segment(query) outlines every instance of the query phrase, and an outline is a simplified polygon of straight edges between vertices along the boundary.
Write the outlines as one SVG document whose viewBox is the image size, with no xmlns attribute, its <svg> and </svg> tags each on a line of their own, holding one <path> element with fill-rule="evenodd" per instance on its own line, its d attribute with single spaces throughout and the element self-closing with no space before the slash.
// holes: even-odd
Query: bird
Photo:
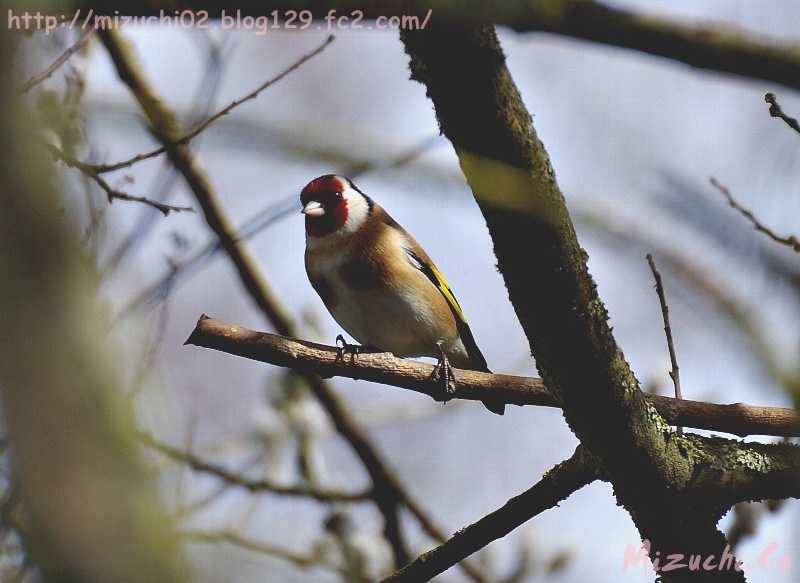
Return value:
<svg viewBox="0 0 800 583">
<path fill-rule="evenodd" d="M 301 191 L 300 199 L 306 232 L 305 265 L 309 281 L 336 322 L 363 347 L 393 353 L 400 357 L 433 357 L 438 359 L 434 373 L 443 383 L 442 400 L 447 400 L 454 389 L 454 377 L 450 366 L 491 373 L 476 342 L 457 299 L 439 270 L 418 242 L 376 202 L 345 176 L 327 174 L 311 180 Z M 499 400 L 484 400 L 484 404 L 490 411 L 503 415 L 505 404 Z M 336 340 L 343 343 L 342 349 L 353 349 L 356 357 L 358 348 L 348 344 L 340 334 Z"/>
</svg>

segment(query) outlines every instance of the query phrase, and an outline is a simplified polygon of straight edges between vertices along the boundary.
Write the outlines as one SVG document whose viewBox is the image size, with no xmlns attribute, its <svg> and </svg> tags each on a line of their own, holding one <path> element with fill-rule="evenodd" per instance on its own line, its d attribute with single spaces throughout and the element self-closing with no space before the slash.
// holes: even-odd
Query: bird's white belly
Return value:
<svg viewBox="0 0 800 583">
<path fill-rule="evenodd" d="M 400 290 L 353 290 L 335 277 L 332 282 L 337 299 L 336 304 L 331 311 L 334 318 L 347 332 L 361 344 L 392 352 L 400 356 L 434 356 L 438 355 L 437 341 L 442 340 L 446 342 L 450 339 L 438 338 L 434 331 L 433 320 L 427 306 Z"/>
</svg>

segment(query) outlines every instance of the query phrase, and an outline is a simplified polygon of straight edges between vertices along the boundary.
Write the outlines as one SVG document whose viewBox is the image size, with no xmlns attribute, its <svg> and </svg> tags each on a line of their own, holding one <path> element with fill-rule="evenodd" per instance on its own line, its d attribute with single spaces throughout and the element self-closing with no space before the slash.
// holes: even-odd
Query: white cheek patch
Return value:
<svg viewBox="0 0 800 583">
<path fill-rule="evenodd" d="M 347 203 L 347 207 L 348 215 L 345 223 L 338 232 L 344 235 L 349 235 L 355 232 L 365 223 L 369 213 L 369 206 L 366 200 L 362 194 L 348 186 L 343 192 L 343 196 Z"/>
</svg>

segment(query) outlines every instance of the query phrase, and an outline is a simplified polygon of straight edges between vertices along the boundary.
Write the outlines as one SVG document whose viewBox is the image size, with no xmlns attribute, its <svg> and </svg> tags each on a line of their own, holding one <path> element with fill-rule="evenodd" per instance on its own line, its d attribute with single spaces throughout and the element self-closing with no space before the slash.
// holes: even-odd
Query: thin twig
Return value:
<svg viewBox="0 0 800 583">
<path fill-rule="evenodd" d="M 667 304 L 661 275 L 655 264 L 652 254 L 648 253 L 646 258 L 654 277 L 655 283 L 655 288 L 659 299 L 664 325 L 664 331 L 666 336 L 672 370 L 668 373 L 673 382 L 676 399 L 681 400 L 682 398 L 679 370 L 669 318 L 669 309 Z M 683 434 L 683 428 L 678 425 L 677 430 L 679 434 Z"/>
<path fill-rule="evenodd" d="M 714 177 L 710 177 L 709 182 L 715 188 L 725 197 L 730 206 L 742 214 L 745 218 L 749 220 L 756 230 L 764 234 L 777 243 L 791 248 L 796 252 L 800 253 L 800 240 L 794 235 L 784 236 L 780 236 L 760 222 L 749 209 L 739 204 L 733 197 L 729 189 L 717 181 Z"/>
<path fill-rule="evenodd" d="M 248 539 L 232 530 L 221 529 L 210 531 L 186 530 L 179 533 L 183 538 L 194 542 L 211 543 L 225 543 L 258 553 L 282 559 L 287 561 L 302 569 L 318 567 L 336 571 L 344 575 L 344 569 L 332 563 L 325 562 L 322 558 L 315 555 L 302 555 L 281 547 Z"/>
<path fill-rule="evenodd" d="M 104 179 L 97 172 L 93 166 L 67 156 L 61 149 L 54 145 L 47 142 L 43 142 L 51 153 L 55 159 L 62 161 L 67 166 L 78 170 L 97 184 L 105 193 L 110 204 L 115 200 L 121 200 L 141 203 L 156 209 L 161 212 L 164 216 L 168 216 L 172 212 L 194 212 L 193 207 L 171 205 L 163 203 L 141 196 L 131 195 L 114 188 Z"/>
<path fill-rule="evenodd" d="M 218 40 L 211 35 L 209 30 L 202 29 L 200 35 L 193 35 L 194 39 L 205 41 L 205 67 L 200 81 L 194 90 L 192 105 L 186 118 L 188 127 L 192 127 L 210 115 L 217 97 L 226 63 L 231 55 L 236 43 L 231 41 L 232 35 L 224 35 Z M 144 245 L 148 237 L 154 230 L 158 219 L 153 212 L 147 212 L 143 209 L 129 233 L 110 254 L 99 269 L 101 278 L 106 279 L 122 264 L 123 260 Z M 153 198 L 160 202 L 167 202 L 174 193 L 174 185 L 180 180 L 177 171 L 167 161 L 163 161 L 156 176 L 151 181 L 148 190 L 152 192 Z"/>
<path fill-rule="evenodd" d="M 140 431 L 139 436 L 142 443 L 154 450 L 174 461 L 185 465 L 196 471 L 214 476 L 229 484 L 243 488 L 253 492 L 269 492 L 281 495 L 305 497 L 324 502 L 357 502 L 371 499 L 373 493 L 369 490 L 353 493 L 334 490 L 327 490 L 302 486 L 292 486 L 278 484 L 266 479 L 251 480 L 238 473 L 229 471 L 223 467 L 201 459 L 190 453 L 161 442 L 151 435 Z"/>
<path fill-rule="evenodd" d="M 470 525 L 457 531 L 453 537 L 438 547 L 421 555 L 407 566 L 384 579 L 382 583 L 414 583 L 428 581 L 492 542 L 501 538 L 542 512 L 557 505 L 573 493 L 597 479 L 598 473 L 580 445 L 573 455 L 544 474 L 541 480 L 529 489 L 508 501 L 505 505 Z"/>
<path fill-rule="evenodd" d="M 754 309 L 733 293 L 733 287 L 706 267 L 697 263 L 692 257 L 658 241 L 648 229 L 643 229 L 634 222 L 623 220 L 617 217 L 612 221 L 607 220 L 607 213 L 584 212 L 579 215 L 584 225 L 597 229 L 599 233 L 627 249 L 633 246 L 642 249 L 657 249 L 660 261 L 668 266 L 670 271 L 681 279 L 685 285 L 695 290 L 702 298 L 707 299 L 716 311 L 728 322 L 733 325 L 749 346 L 747 353 L 753 360 L 756 365 L 763 369 L 770 379 L 791 393 L 791 385 L 787 383 L 792 375 L 786 371 L 777 358 L 775 346 L 754 316 Z M 682 423 L 686 426 L 693 426 L 689 423 Z"/>
<path fill-rule="evenodd" d="M 338 376 L 375 382 L 411 390 L 435 397 L 441 390 L 431 378 L 434 366 L 430 364 L 397 357 L 390 353 L 361 350 L 357 359 L 340 358 L 335 347 L 253 330 L 202 316 L 188 339 L 187 344 L 213 349 L 257 361 L 317 374 L 324 377 Z M 743 404 L 717 404 L 652 395 L 644 396 L 669 424 L 731 433 L 739 436 L 758 435 L 800 436 L 800 414 L 792 408 L 762 407 Z M 559 407 L 560 403 L 545 387 L 542 379 L 456 369 L 456 387 L 452 397 L 480 401 L 496 398 L 508 404 Z"/>
<path fill-rule="evenodd" d="M 336 38 L 330 34 L 322 44 L 309 53 L 304 55 L 277 75 L 271 78 L 246 95 L 233 101 L 198 125 L 192 130 L 172 143 L 171 146 L 184 145 L 206 129 L 220 118 L 226 115 L 235 108 L 244 103 L 255 98 L 263 91 L 288 75 L 321 52 Z M 167 146 L 162 146 L 147 152 L 138 154 L 130 158 L 116 163 L 95 165 L 93 167 L 98 174 L 106 173 L 128 167 L 141 161 L 158 156 L 167 150 Z"/>
<path fill-rule="evenodd" d="M 796 132 L 800 133 L 800 124 L 796 119 L 789 116 L 784 113 L 779 103 L 775 94 L 771 92 L 767 92 L 764 97 L 765 102 L 769 104 L 769 114 L 773 117 L 782 119 L 786 124 Z"/>
<path fill-rule="evenodd" d="M 18 92 L 22 95 L 28 92 L 34 87 L 50 77 L 75 53 L 85 44 L 94 30 L 92 26 L 83 31 L 75 43 L 69 47 L 48 67 L 41 73 L 30 78 L 19 88 Z"/>
<path fill-rule="evenodd" d="M 185 519 L 212 505 L 215 502 L 235 485 L 222 480 L 218 487 L 200 498 L 191 501 L 187 501 L 186 504 L 176 509 L 172 515 L 175 521 Z M 260 464 L 262 460 L 260 453 L 247 462 L 238 472 L 248 472 Z"/>
</svg>

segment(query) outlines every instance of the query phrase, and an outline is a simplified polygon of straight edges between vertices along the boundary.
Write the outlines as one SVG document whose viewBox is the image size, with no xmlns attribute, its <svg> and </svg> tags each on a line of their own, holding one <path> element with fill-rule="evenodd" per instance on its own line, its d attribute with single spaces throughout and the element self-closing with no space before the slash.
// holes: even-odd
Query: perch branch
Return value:
<svg viewBox="0 0 800 583">
<path fill-rule="evenodd" d="M 339 376 L 396 386 L 432 396 L 437 395 L 440 388 L 431 379 L 433 365 L 397 357 L 389 353 L 361 351 L 357 358 L 339 358 L 336 347 L 298 340 L 274 334 L 255 331 L 203 316 L 185 343 L 221 351 L 249 359 L 318 374 L 325 377 Z M 763 407 L 741 404 L 717 404 L 652 395 L 645 395 L 646 399 L 668 423 L 709 430 L 727 432 L 741 436 L 754 435 L 800 436 L 800 415 L 791 408 Z M 457 369 L 454 398 L 482 401 L 488 398 L 501 399 L 508 404 L 559 407 L 559 402 L 545 387 L 542 379 L 498 374 L 493 374 Z"/>
</svg>

